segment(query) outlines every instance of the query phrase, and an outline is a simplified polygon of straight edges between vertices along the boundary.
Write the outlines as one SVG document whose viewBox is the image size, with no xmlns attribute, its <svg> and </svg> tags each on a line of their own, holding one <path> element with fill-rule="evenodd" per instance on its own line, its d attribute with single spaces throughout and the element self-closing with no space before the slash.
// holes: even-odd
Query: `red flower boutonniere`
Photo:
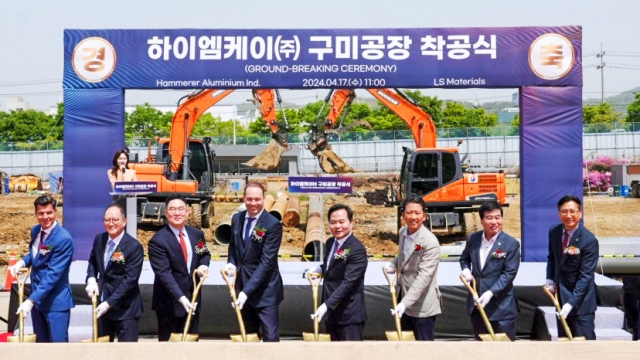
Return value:
<svg viewBox="0 0 640 360">
<path fill-rule="evenodd" d="M 422 256 L 424 253 L 424 249 L 421 244 L 416 244 L 415 246 L 414 253 L 419 254 L 417 255 Z"/>
<path fill-rule="evenodd" d="M 209 253 L 209 251 L 207 247 L 203 241 L 199 241 L 196 247 L 195 248 L 195 254 L 200 256 Z"/>
<path fill-rule="evenodd" d="M 334 255 L 334 260 L 346 260 L 350 253 L 351 249 L 349 248 L 345 249 L 339 249 Z"/>
<path fill-rule="evenodd" d="M 41 245 L 39 249 L 39 253 L 41 256 L 45 256 L 46 255 L 52 251 L 52 247 L 49 245 Z"/>
<path fill-rule="evenodd" d="M 265 228 L 261 228 L 256 226 L 253 231 L 252 241 L 260 243 L 262 242 L 267 230 Z"/>
<path fill-rule="evenodd" d="M 580 253 L 580 249 L 574 246 L 568 246 L 570 247 L 566 247 L 563 251 L 563 253 L 568 255 L 571 256 L 579 255 Z"/>
<path fill-rule="evenodd" d="M 124 255 L 121 250 L 120 252 L 119 250 L 113 253 L 111 259 L 110 257 L 110 262 L 116 263 L 122 265 L 126 264 L 125 263 L 125 259 Z"/>
<path fill-rule="evenodd" d="M 494 259 L 501 259 L 506 258 L 507 254 L 500 249 L 499 249 L 492 253 L 491 256 Z"/>
</svg>

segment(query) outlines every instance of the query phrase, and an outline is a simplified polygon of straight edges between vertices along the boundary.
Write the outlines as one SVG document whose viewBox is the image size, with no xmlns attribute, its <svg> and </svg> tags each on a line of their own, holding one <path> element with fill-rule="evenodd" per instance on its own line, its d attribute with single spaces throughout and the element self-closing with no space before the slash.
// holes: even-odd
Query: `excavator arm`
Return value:
<svg viewBox="0 0 640 360">
<path fill-rule="evenodd" d="M 179 100 L 179 106 L 172 120 L 171 130 L 169 144 L 169 152 L 171 164 L 171 172 L 170 179 L 174 180 L 178 178 L 178 172 L 181 162 L 187 165 L 189 153 L 187 144 L 197 121 L 202 114 L 208 109 L 230 94 L 234 90 L 207 89 L 194 92 L 184 97 Z M 185 171 L 189 166 L 184 166 Z M 180 103 L 186 97 L 186 101 Z"/>
<path fill-rule="evenodd" d="M 367 91 L 405 122 L 409 127 L 411 131 L 417 148 L 435 148 L 437 136 L 434 124 L 432 118 L 421 107 L 416 101 L 407 96 L 398 89 L 391 90 L 387 88 L 376 89 L 368 88 Z"/>
<path fill-rule="evenodd" d="M 261 112 L 262 118 L 265 123 L 270 129 L 272 134 L 272 138 L 266 148 L 258 155 L 242 164 L 264 170 L 272 170 L 278 167 L 283 152 L 287 150 L 289 146 L 287 139 L 287 135 L 289 128 L 284 110 L 282 107 L 282 101 L 278 90 L 268 89 L 253 89 L 254 102 Z M 277 115 L 275 107 L 274 94 L 275 93 L 283 115 L 284 123 L 277 122 Z"/>
</svg>

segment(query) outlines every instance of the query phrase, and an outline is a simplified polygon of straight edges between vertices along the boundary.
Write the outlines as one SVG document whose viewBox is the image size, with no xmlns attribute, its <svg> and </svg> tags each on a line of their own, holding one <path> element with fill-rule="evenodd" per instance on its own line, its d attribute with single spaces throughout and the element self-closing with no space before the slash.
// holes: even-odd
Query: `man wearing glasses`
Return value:
<svg viewBox="0 0 640 360">
<path fill-rule="evenodd" d="M 552 292 L 558 291 L 559 300 L 562 305 L 561 311 L 557 316 L 565 318 L 574 337 L 584 336 L 588 340 L 596 340 L 595 330 L 596 290 L 594 276 L 599 254 L 599 246 L 596 237 L 581 224 L 582 215 L 580 199 L 576 196 L 568 195 L 560 199 L 557 204 L 559 216 L 561 223 L 552 227 L 549 232 L 549 247 L 546 279 L 546 286 Z M 563 327 L 558 323 L 558 337 L 566 337 Z"/>
<path fill-rule="evenodd" d="M 156 311 L 159 341 L 167 341 L 172 333 L 183 333 L 188 313 L 193 312 L 190 327 L 188 333 L 199 334 L 199 318 L 200 300 L 193 305 L 190 300 L 194 290 L 192 275 L 194 271 L 202 278 L 208 269 L 211 255 L 207 248 L 203 232 L 196 228 L 186 225 L 189 214 L 189 207 L 184 198 L 176 195 L 168 197 L 165 203 L 165 214 L 168 224 L 154 235 L 149 243 L 149 259 L 155 275 L 152 300 L 152 309 Z"/>
<path fill-rule="evenodd" d="M 104 225 L 106 232 L 99 234 L 95 237 L 88 264 L 86 286 L 85 290 L 90 298 L 95 294 L 100 302 L 96 309 L 96 315 L 99 319 L 99 336 L 109 335 L 111 343 L 117 336 L 118 342 L 137 342 L 139 334 L 139 318 L 143 308 L 138 282 L 142 269 L 144 257 L 144 251 L 142 246 L 136 239 L 125 232 L 127 222 L 122 206 L 113 204 L 106 208 L 104 215 Z"/>
</svg>

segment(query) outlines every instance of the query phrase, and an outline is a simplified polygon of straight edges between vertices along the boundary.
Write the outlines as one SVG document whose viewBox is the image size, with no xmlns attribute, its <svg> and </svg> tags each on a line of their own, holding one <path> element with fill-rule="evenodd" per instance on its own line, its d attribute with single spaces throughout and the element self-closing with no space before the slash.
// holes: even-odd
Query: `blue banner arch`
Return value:
<svg viewBox="0 0 640 360">
<path fill-rule="evenodd" d="M 102 230 L 101 218 L 104 208 L 110 201 L 110 185 L 105 174 L 114 152 L 124 146 L 124 89 L 273 88 L 297 89 L 385 87 L 410 88 L 519 88 L 521 101 L 521 209 L 523 257 L 524 261 L 546 261 L 547 230 L 556 221 L 555 202 L 564 194 L 582 195 L 582 30 L 580 26 L 553 27 L 362 29 L 224 29 L 64 30 L 64 100 L 65 104 L 64 149 L 65 206 L 64 226 L 70 230 L 76 242 L 76 259 L 87 259 L 94 235 Z"/>
</svg>

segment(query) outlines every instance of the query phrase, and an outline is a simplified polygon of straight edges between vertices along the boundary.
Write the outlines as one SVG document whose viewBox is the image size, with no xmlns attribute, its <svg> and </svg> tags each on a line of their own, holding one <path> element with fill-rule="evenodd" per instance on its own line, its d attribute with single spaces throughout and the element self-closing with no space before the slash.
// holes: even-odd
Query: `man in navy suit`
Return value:
<svg viewBox="0 0 640 360">
<path fill-rule="evenodd" d="M 149 243 L 149 260 L 155 275 L 152 299 L 152 309 L 156 311 L 159 341 L 167 341 L 172 333 L 182 333 L 186 323 L 188 312 L 194 312 L 188 332 L 197 335 L 199 331 L 199 311 L 201 307 L 200 300 L 195 304 L 190 303 L 194 290 L 192 275 L 195 270 L 201 278 L 208 269 L 211 255 L 207 248 L 203 232 L 196 228 L 186 225 L 189 214 L 189 207 L 185 199 L 177 195 L 168 197 L 165 203 L 165 214 L 168 224 L 154 235 Z"/>
<path fill-rule="evenodd" d="M 99 234 L 95 237 L 88 264 L 86 286 L 87 293 L 90 298 L 94 293 L 98 295 L 101 302 L 96 309 L 96 314 L 99 319 L 99 336 L 108 335 L 112 343 L 117 336 L 119 342 L 137 342 L 139 333 L 139 317 L 143 309 L 138 282 L 142 269 L 144 257 L 144 251 L 142 245 L 134 238 L 125 232 L 127 220 L 122 207 L 116 204 L 112 204 L 105 210 L 104 221 L 106 232 Z"/>
<path fill-rule="evenodd" d="M 471 234 L 461 255 L 460 260 L 463 275 L 467 281 L 471 281 L 473 276 L 476 282 L 479 298 L 474 300 L 469 293 L 467 300 L 467 311 L 470 316 L 475 338 L 480 341 L 479 333 L 489 333 L 476 307 L 482 305 L 495 333 L 505 333 L 513 342 L 516 337 L 516 322 L 519 309 L 513 285 L 520 263 L 520 245 L 518 241 L 502 231 L 503 221 L 503 209 L 496 200 L 482 203 L 478 211 L 484 231 Z"/>
<path fill-rule="evenodd" d="M 279 305 L 283 299 L 283 284 L 279 269 L 277 257 L 282 238 L 282 225 L 275 217 L 264 210 L 264 203 L 265 191 L 263 186 L 256 182 L 249 182 L 245 188 L 244 199 L 247 210 L 235 214 L 232 218 L 232 237 L 228 250 L 228 262 L 225 266 L 225 270 L 228 276 L 237 276 L 236 282 L 237 302 L 231 306 L 237 306 L 241 309 L 247 333 L 260 333 L 261 339 L 266 342 L 279 342 Z"/>
<path fill-rule="evenodd" d="M 68 331 L 70 316 L 70 309 L 74 307 L 74 303 L 69 282 L 69 272 L 74 250 L 73 240 L 69 232 L 56 222 L 56 201 L 49 195 L 42 195 L 35 200 L 35 214 L 39 224 L 32 228 L 31 233 L 30 252 L 8 270 L 15 276 L 19 269 L 23 267 L 31 267 L 31 295 L 19 307 L 16 314 L 22 313 L 26 315 L 31 312 L 34 331 L 38 342 L 68 342 Z"/>
<path fill-rule="evenodd" d="M 326 241 L 326 249 L 323 264 L 313 270 L 324 275 L 323 285 L 322 304 L 312 316 L 320 321 L 326 313 L 326 327 L 333 341 L 362 341 L 366 314 L 364 296 L 364 278 L 367 266 L 367 256 L 365 247 L 352 233 L 353 215 L 353 210 L 344 204 L 336 204 L 331 207 L 328 212 L 330 230 L 333 236 Z"/>
<path fill-rule="evenodd" d="M 596 340 L 595 330 L 596 290 L 594 274 L 596 269 L 599 255 L 599 244 L 595 236 L 581 224 L 582 215 L 581 206 L 581 201 L 577 196 L 567 195 L 560 199 L 557 204 L 558 212 L 561 223 L 552 227 L 549 232 L 549 237 L 546 287 L 552 292 L 559 291 L 559 300 L 562 305 L 559 315 L 566 319 L 573 336 L 583 336 L 588 340 Z M 564 327 L 558 325 L 558 337 L 565 337 Z"/>
</svg>

